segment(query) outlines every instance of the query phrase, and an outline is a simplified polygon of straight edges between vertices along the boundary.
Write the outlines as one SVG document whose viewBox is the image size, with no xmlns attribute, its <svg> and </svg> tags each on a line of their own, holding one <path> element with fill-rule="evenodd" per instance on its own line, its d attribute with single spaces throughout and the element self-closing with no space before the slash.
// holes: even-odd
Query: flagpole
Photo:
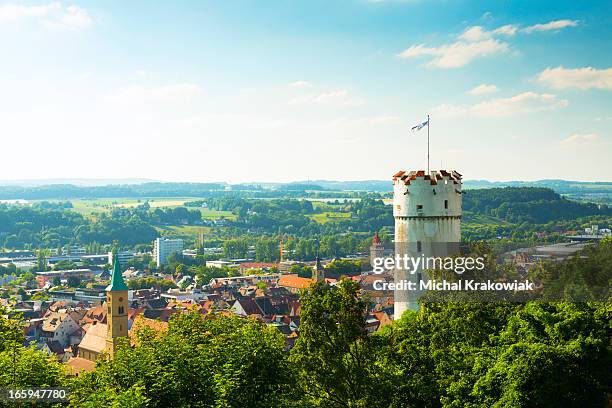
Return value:
<svg viewBox="0 0 612 408">
<path fill-rule="evenodd" d="M 430 153 L 429 142 L 430 122 L 430 118 L 428 113 L 427 118 L 427 125 L 428 133 L 427 131 L 428 136 L 427 137 L 427 173 L 429 176 L 430 172 Z"/>
</svg>

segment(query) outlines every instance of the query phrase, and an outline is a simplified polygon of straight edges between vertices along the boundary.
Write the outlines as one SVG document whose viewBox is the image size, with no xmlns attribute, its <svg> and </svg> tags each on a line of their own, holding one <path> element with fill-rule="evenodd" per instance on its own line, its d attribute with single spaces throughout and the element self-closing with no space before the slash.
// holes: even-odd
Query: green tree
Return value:
<svg viewBox="0 0 612 408">
<path fill-rule="evenodd" d="M 67 279 L 67 285 L 68 287 L 77 288 L 81 284 L 81 280 L 78 277 L 74 276 L 69 276 Z"/>
<path fill-rule="evenodd" d="M 37 271 L 43 272 L 48 270 L 47 255 L 47 251 L 40 249 L 37 252 L 37 267 L 36 265 Z"/>
<path fill-rule="evenodd" d="M 205 317 L 197 313 L 186 313 L 172 318 L 167 333 L 159 335 L 146 328 L 138 331 L 135 348 L 125 344 L 120 348 L 113 360 L 100 362 L 96 370 L 76 379 L 71 402 L 74 406 L 106 406 L 116 401 L 113 395 L 124 396 L 127 400 L 130 393 L 135 393 L 142 406 L 155 407 L 199 407 L 206 406 L 229 407 L 260 407 L 281 406 L 286 391 L 291 388 L 288 378 L 289 371 L 284 350 L 284 338 L 277 330 L 253 321 L 221 316 Z"/>
<path fill-rule="evenodd" d="M 359 287 L 356 282 L 345 279 L 335 288 L 322 283 L 316 283 L 302 296 L 301 305 L 300 337 L 291 352 L 290 360 L 296 372 L 296 383 L 300 390 L 307 398 L 308 402 L 318 406 L 357 407 L 385 407 L 389 405 L 392 394 L 389 381 L 383 375 L 383 371 L 376 361 L 379 352 L 382 348 L 379 342 L 382 338 L 367 335 L 365 324 L 366 303 L 359 295 Z"/>
<path fill-rule="evenodd" d="M 57 361 L 32 347 L 24 347 L 23 322 L 17 317 L 6 317 L 6 311 L 0 308 L 0 388 L 35 387 L 48 387 L 60 385 L 64 379 L 64 373 L 63 368 Z"/>
</svg>

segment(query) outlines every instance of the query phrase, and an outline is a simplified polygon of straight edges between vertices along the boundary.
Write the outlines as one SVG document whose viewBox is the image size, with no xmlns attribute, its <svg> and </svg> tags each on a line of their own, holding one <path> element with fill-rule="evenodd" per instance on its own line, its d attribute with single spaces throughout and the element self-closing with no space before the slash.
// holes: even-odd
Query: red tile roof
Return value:
<svg viewBox="0 0 612 408">
<path fill-rule="evenodd" d="M 278 286 L 293 288 L 298 289 L 304 289 L 309 287 L 315 280 L 308 278 L 303 278 L 296 275 L 282 275 L 278 282 Z"/>
</svg>

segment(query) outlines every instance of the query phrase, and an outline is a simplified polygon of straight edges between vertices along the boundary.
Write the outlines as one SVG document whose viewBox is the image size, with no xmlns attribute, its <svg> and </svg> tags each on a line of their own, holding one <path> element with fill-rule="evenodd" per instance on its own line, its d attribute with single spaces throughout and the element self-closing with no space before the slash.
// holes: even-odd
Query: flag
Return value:
<svg viewBox="0 0 612 408">
<path fill-rule="evenodd" d="M 411 128 L 412 131 L 418 131 L 422 129 L 424 127 L 429 125 L 429 119 L 426 121 L 416 125 Z"/>
</svg>

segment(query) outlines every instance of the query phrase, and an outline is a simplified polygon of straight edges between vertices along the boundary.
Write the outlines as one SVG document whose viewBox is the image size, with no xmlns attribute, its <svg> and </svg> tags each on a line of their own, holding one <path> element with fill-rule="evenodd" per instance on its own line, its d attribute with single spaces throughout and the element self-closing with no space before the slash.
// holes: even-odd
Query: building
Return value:
<svg viewBox="0 0 612 408">
<path fill-rule="evenodd" d="M 106 306 L 107 310 L 106 319 L 107 324 L 101 323 L 95 318 L 86 329 L 86 333 L 79 346 L 79 357 L 92 361 L 94 361 L 104 353 L 108 353 L 109 358 L 113 358 L 120 339 L 128 337 L 128 288 L 123 279 L 119 260 L 115 257 L 113 264 L 113 271 L 110 284 L 106 288 Z"/>
<path fill-rule="evenodd" d="M 419 171 L 400 171 L 393 176 L 394 193 L 393 198 L 393 213 L 395 220 L 395 255 L 401 257 L 444 257 L 458 251 L 461 234 L 462 194 L 462 175 L 454 171 L 439 170 L 428 173 L 420 169 Z M 418 299 L 422 293 L 419 289 L 419 281 L 429 279 L 421 268 L 412 271 L 395 267 L 394 274 L 395 284 L 413 282 L 417 290 L 394 290 L 394 316 L 397 321 L 406 309 L 418 310 Z"/>
<path fill-rule="evenodd" d="M 106 342 L 107 324 L 99 323 L 96 319 L 86 328 L 86 332 L 79 346 L 78 357 L 91 361 L 95 361 L 106 351 Z"/>
<path fill-rule="evenodd" d="M 135 257 L 134 253 L 127 251 L 122 251 L 116 253 L 118 259 L 120 263 L 121 264 L 125 265 L 131 260 Z M 113 252 L 108 252 L 108 265 L 109 263 L 112 267 L 113 266 L 113 262 L 114 256 Z"/>
<path fill-rule="evenodd" d="M 206 261 L 206 267 L 222 268 L 225 267 L 231 268 L 240 266 L 241 265 L 237 263 L 232 261 L 219 260 L 215 260 L 213 261 Z"/>
<path fill-rule="evenodd" d="M 182 239 L 171 239 L 157 238 L 154 242 L 153 256 L 155 261 L 158 268 L 163 265 L 167 262 L 167 258 L 170 254 L 175 253 L 182 253 L 184 243 Z"/>
<path fill-rule="evenodd" d="M 317 255 L 315 264 L 313 267 L 313 271 L 312 280 L 316 282 L 321 282 L 325 281 L 325 272 L 324 268 L 321 263 L 320 257 L 318 256 Z"/>
<path fill-rule="evenodd" d="M 36 280 L 40 288 L 44 287 L 47 282 L 52 282 L 55 278 L 59 278 L 61 280 L 66 280 L 70 277 L 75 277 L 81 280 L 87 280 L 91 279 L 93 273 L 91 269 L 75 269 L 71 270 L 50 271 L 42 272 L 36 272 Z"/>
<path fill-rule="evenodd" d="M 283 260 L 285 261 L 280 261 L 278 265 L 278 269 L 279 273 L 281 273 L 285 274 L 290 273 L 290 270 L 293 265 L 298 265 L 302 266 L 303 264 L 302 262 L 290 260 Z"/>
<path fill-rule="evenodd" d="M 62 254 L 64 255 L 68 255 L 79 256 L 87 254 L 86 248 L 85 247 L 73 245 L 74 246 L 66 246 L 62 248 Z"/>
<path fill-rule="evenodd" d="M 48 313 L 44 318 L 42 326 L 41 337 L 47 342 L 56 342 L 63 347 L 66 347 L 71 344 L 71 336 L 80 329 L 74 317 L 67 311 L 53 311 Z"/>
<path fill-rule="evenodd" d="M 370 247 L 370 266 L 374 266 L 375 259 L 384 257 L 384 246 L 379 237 L 378 232 L 376 232 L 372 240 L 372 243 Z"/>
<path fill-rule="evenodd" d="M 273 270 L 274 268 L 278 268 L 278 263 L 254 262 L 246 262 L 239 265 L 239 272 L 243 275 L 252 270 L 269 271 Z"/>
<path fill-rule="evenodd" d="M 579 242 L 597 242 L 601 240 L 606 237 L 612 236 L 612 231 L 609 229 L 600 229 L 598 225 L 593 225 L 589 228 L 585 228 L 583 234 L 574 234 L 567 237 L 572 241 Z"/>
<path fill-rule="evenodd" d="M 299 293 L 301 290 L 306 289 L 313 283 L 316 282 L 312 279 L 308 278 L 302 278 L 295 274 L 284 274 L 286 275 L 281 275 L 277 285 L 280 287 L 285 288 L 292 293 Z"/>
<path fill-rule="evenodd" d="M 128 288 L 123 279 L 120 264 L 117 255 L 113 261 L 114 267 L 111 282 L 106 288 L 107 296 L 106 300 L 107 306 L 107 326 L 106 345 L 110 358 L 113 358 L 119 339 L 128 337 Z"/>
<path fill-rule="evenodd" d="M 103 303 L 105 299 L 105 295 L 104 291 L 92 288 L 77 288 L 74 293 L 74 299 L 78 301 L 86 301 L 91 304 L 95 306 L 99 306 Z"/>
</svg>

